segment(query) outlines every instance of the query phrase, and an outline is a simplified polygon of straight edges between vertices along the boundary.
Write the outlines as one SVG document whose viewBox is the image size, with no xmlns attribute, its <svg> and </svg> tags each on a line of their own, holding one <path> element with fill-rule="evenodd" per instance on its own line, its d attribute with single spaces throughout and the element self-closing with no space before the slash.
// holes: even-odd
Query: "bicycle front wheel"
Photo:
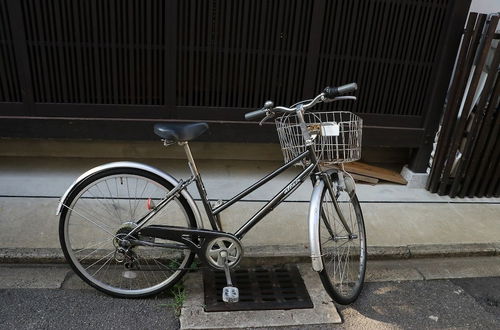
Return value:
<svg viewBox="0 0 500 330">
<path fill-rule="evenodd" d="M 153 206 L 158 204 L 174 186 L 156 174 L 143 170 L 132 168 L 115 168 L 99 172 L 81 182 L 64 202 L 60 218 L 59 232 L 60 242 L 66 258 L 77 275 L 90 285 L 97 289 L 113 296 L 122 297 L 143 297 L 153 295 L 175 284 L 186 272 L 193 260 L 195 254 L 182 244 L 156 238 L 132 234 L 134 240 L 148 242 L 150 246 L 137 245 L 130 244 L 125 250 L 119 243 L 125 241 L 129 232 L 137 226 L 137 221 L 145 216 Z M 175 198 L 155 215 L 146 225 L 159 224 L 196 228 L 196 222 L 193 212 L 184 198 L 180 196 Z M 152 246 L 157 243 L 163 244 L 164 247 Z"/>
<path fill-rule="evenodd" d="M 319 237 L 324 268 L 319 274 L 324 287 L 329 294 L 338 304 L 349 304 L 355 301 L 361 292 L 365 276 L 366 262 L 366 236 L 363 218 L 359 202 L 355 193 L 352 197 L 345 191 L 339 189 L 333 182 L 331 192 L 326 183 L 322 195 L 320 213 Z"/>
</svg>

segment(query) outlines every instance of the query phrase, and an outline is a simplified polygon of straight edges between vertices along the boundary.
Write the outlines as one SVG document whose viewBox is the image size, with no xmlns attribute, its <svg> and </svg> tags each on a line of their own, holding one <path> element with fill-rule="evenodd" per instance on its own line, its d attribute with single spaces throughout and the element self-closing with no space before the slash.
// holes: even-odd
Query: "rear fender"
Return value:
<svg viewBox="0 0 500 330">
<path fill-rule="evenodd" d="M 116 162 L 104 164 L 91 169 L 84 173 L 74 181 L 70 187 L 66 191 L 62 197 L 61 197 L 57 208 L 56 215 L 60 215 L 63 205 L 68 197 L 78 185 L 78 184 L 92 175 L 102 171 L 114 168 L 122 168 L 124 167 L 144 170 L 159 176 L 175 186 L 179 183 L 175 178 L 168 174 L 163 172 L 158 169 L 148 165 L 134 162 L 122 161 L 124 162 Z M 191 208 L 195 217 L 198 228 L 203 228 L 201 215 L 197 206 L 192 197 L 186 189 L 183 189 L 180 194 L 184 197 Z"/>
</svg>

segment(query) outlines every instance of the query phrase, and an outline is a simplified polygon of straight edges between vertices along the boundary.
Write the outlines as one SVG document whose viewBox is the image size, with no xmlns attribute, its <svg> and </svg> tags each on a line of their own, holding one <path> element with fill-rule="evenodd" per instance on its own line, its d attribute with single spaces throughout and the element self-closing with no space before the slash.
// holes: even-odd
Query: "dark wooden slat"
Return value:
<svg viewBox="0 0 500 330">
<path fill-rule="evenodd" d="M 500 161 L 497 167 L 496 174 L 497 172 L 496 185 L 496 191 L 495 189 L 492 193 L 494 197 L 499 197 L 500 195 L 500 176 L 498 174 L 500 171 Z"/>
<path fill-rule="evenodd" d="M 466 73 L 469 71 L 464 68 L 466 62 L 467 54 L 469 50 L 471 40 L 479 40 L 480 33 L 479 29 L 474 30 L 474 26 L 477 20 L 477 13 L 470 13 L 460 51 L 458 56 L 455 75 L 449 90 L 448 100 L 445 106 L 445 110 L 442 121 L 442 125 L 438 143 L 435 154 L 427 186 L 428 190 L 434 193 L 437 191 L 445 159 L 444 160 L 445 153 L 448 147 L 453 126 L 456 120 L 457 107 L 459 95 L 462 95 L 459 91 L 465 88 L 467 77 Z M 472 56 L 469 56 L 471 60 L 469 61 L 472 65 Z M 478 24 L 482 29 L 482 24 Z M 472 45 L 476 44 L 473 41 Z M 484 14 L 483 19 L 485 18 Z"/>
<path fill-rule="evenodd" d="M 410 5 L 406 3 L 401 6 L 403 7 L 402 12 L 399 16 L 400 18 L 400 28 L 398 29 L 399 33 L 396 35 L 398 36 L 395 42 L 398 46 L 393 48 L 393 57 L 398 58 L 403 57 L 405 51 L 408 47 L 407 43 L 409 39 L 404 37 L 406 33 L 405 29 L 407 24 L 406 24 L 411 14 Z M 401 74 L 405 66 L 401 65 L 396 65 L 398 66 L 393 66 L 396 71 L 395 74 L 395 84 L 393 87 L 393 92 L 389 94 L 388 105 L 389 108 L 397 108 L 400 101 L 400 96 L 402 92 L 404 84 L 403 83 L 403 79 L 408 79 L 407 75 Z"/>
<path fill-rule="evenodd" d="M 0 38 L 3 39 L 3 45 L 0 46 L 1 54 L 3 60 L 0 65 L 0 69 L 2 68 L 6 71 L 0 74 L 2 76 L 0 79 L 3 80 L 4 92 L 4 98 L 0 100 L 10 102 L 22 102 L 22 91 L 20 85 L 18 71 L 18 65 L 14 51 L 13 38 L 10 19 L 6 1 L 3 1 L 0 5 L 0 31 L 1 32 Z"/>
<path fill-rule="evenodd" d="M 360 41 L 361 46 L 360 51 L 360 55 L 366 57 L 369 50 L 368 45 L 369 47 L 370 40 L 373 40 L 373 36 L 376 30 L 371 28 L 373 19 L 375 15 L 377 7 L 378 7 L 377 3 L 370 1 L 368 10 L 367 15 L 367 20 L 364 25 L 365 29 L 363 34 L 367 36 L 368 41 L 362 42 Z M 358 93 L 359 98 L 361 99 L 365 98 L 367 86 L 364 85 L 364 82 L 369 80 L 369 71 L 370 66 L 365 62 L 361 64 L 362 67 L 361 72 L 358 81 L 358 85 L 360 89 Z"/>
<path fill-rule="evenodd" d="M 77 96 L 77 100 L 73 101 L 79 103 L 84 102 L 84 73 L 83 57 L 82 55 L 83 51 L 83 47 L 79 46 L 75 46 L 76 60 L 75 66 L 78 68 L 77 75 L 76 84 Z M 82 43 L 80 29 L 81 26 L 80 21 L 80 10 L 78 1 L 73 1 L 73 13 L 72 17 L 75 21 L 74 22 L 76 23 L 71 26 L 74 27 L 75 38 L 74 42 L 77 44 Z"/>
<path fill-rule="evenodd" d="M 6 21 L 8 18 L 4 2 L 0 2 L 0 39 L 3 43 L 0 43 L 0 102 L 14 101 L 11 96 L 11 84 L 13 80 L 8 72 L 8 68 L 9 56 L 7 52 L 7 48 L 9 48 L 11 42 L 11 38 L 9 35 L 10 30 L 9 25 Z"/>
<path fill-rule="evenodd" d="M 82 54 L 82 59 L 84 63 L 83 78 L 83 98 L 85 103 L 95 103 L 93 100 L 94 95 L 93 91 L 92 76 L 92 64 L 91 37 L 88 35 L 91 33 L 90 12 L 89 7 L 87 2 L 80 2 L 80 8 L 82 17 L 80 22 L 82 26 L 80 30 L 81 32 L 81 37 L 83 41 Z M 45 102 L 54 102 L 50 99 Z M 50 52 L 48 56 L 49 61 L 50 59 Z"/>
<path fill-rule="evenodd" d="M 51 53 L 51 62 L 52 70 L 54 73 L 54 83 L 55 87 L 54 100 L 56 102 L 62 102 L 62 94 L 64 90 L 62 86 L 62 73 L 60 65 L 61 61 L 60 56 L 60 47 L 50 47 Z M 57 42 L 57 31 L 56 24 L 57 20 L 55 16 L 54 0 L 50 0 L 46 2 L 48 2 L 47 18 L 48 24 L 47 23 L 49 38 L 50 42 Z"/>
<path fill-rule="evenodd" d="M 26 38 L 26 32 L 23 23 L 23 15 L 20 1 L 16 0 L 8 0 L 6 2 L 10 17 L 11 29 L 13 32 L 13 44 L 14 52 L 18 66 L 18 73 L 22 95 L 22 99 L 25 105 L 24 112 L 26 114 L 33 114 L 33 104 L 34 103 L 33 90 L 30 68 L 24 64 L 29 62 L 29 58 L 27 46 L 25 42 Z"/>
<path fill-rule="evenodd" d="M 35 30 L 38 29 L 37 25 L 37 21 L 32 13 L 33 13 L 34 9 L 33 1 L 23 1 L 23 10 L 24 16 L 30 18 L 26 20 L 26 40 L 28 51 L 29 58 L 31 63 L 31 72 L 32 78 L 33 94 L 34 100 L 40 100 L 42 93 L 42 88 L 46 87 L 42 84 L 37 83 L 41 80 L 42 71 L 41 56 L 37 56 L 37 50 L 34 46 L 35 42 Z"/>
<path fill-rule="evenodd" d="M 476 194 L 477 197 L 481 197 L 487 194 L 488 188 L 492 180 L 492 178 L 495 174 L 495 164 L 499 161 L 500 157 L 500 135 L 497 130 L 496 139 L 494 135 L 493 138 L 491 157 L 485 167 L 484 173 L 481 179 L 478 190 Z M 498 112 L 497 117 L 496 124 L 500 123 L 500 120 L 498 120 Z"/>
<path fill-rule="evenodd" d="M 118 21 L 117 17 L 118 7 L 115 2 L 112 2 L 110 6 L 108 19 L 110 28 L 109 29 L 109 41 L 112 45 L 110 51 L 110 57 L 111 63 L 110 68 L 112 75 L 111 83 L 113 87 L 112 88 L 112 101 L 111 103 L 115 104 L 119 103 L 119 80 L 118 74 L 119 62 L 117 46 L 118 41 L 117 38 L 117 29 Z"/>
<path fill-rule="evenodd" d="M 164 70 L 163 75 L 165 78 L 164 86 L 165 110 L 168 110 L 172 106 L 176 104 L 176 95 L 177 83 L 175 74 L 177 63 L 177 55 L 178 15 L 178 1 L 167 1 L 165 4 L 164 28 L 165 40 L 164 49 L 165 53 Z"/>
<path fill-rule="evenodd" d="M 271 77 L 277 77 L 274 79 L 269 79 L 270 84 L 269 85 L 270 90 L 276 91 L 276 99 L 280 99 L 279 87 L 278 87 L 284 77 L 280 75 L 279 68 L 284 59 L 284 48 L 283 50 L 284 42 L 282 41 L 276 41 L 284 37 L 282 35 L 284 30 L 283 25 L 284 15 L 279 15 L 275 20 L 276 30 L 276 34 L 272 43 L 276 44 L 276 50 L 277 52 L 275 56 L 272 56 L 268 62 L 271 67 L 268 72 L 271 74 Z M 277 12 L 284 12 L 286 8 L 286 10 L 290 10 L 288 5 L 288 1 L 278 1 L 277 3 L 278 7 Z"/>
<path fill-rule="evenodd" d="M 491 178 L 490 178 L 488 183 L 488 187 L 485 193 L 486 197 L 493 197 L 494 195 L 498 195 L 498 189 L 500 178 L 500 141 L 499 143 L 498 141 L 496 150 L 495 155 L 497 155 L 496 164 L 496 165 L 495 169 L 492 165 L 492 169 L 494 168 Z"/>
<path fill-rule="evenodd" d="M 414 4 L 409 3 L 412 13 L 407 21 L 409 23 L 402 29 L 411 36 L 404 39 L 405 44 L 401 45 L 402 50 L 401 58 L 407 60 L 411 59 L 413 54 L 415 53 L 415 49 L 422 46 L 416 38 L 425 34 L 421 32 L 422 26 L 420 23 L 423 15 L 421 10 L 415 10 Z M 404 114 L 414 113 L 418 110 L 415 109 L 415 103 L 410 103 L 413 94 L 411 86 L 417 81 L 415 72 L 417 69 L 414 63 L 401 63 L 404 69 L 402 74 L 403 78 L 403 85 L 404 87 L 397 96 L 401 101 L 404 106 Z M 391 86 L 391 88 L 397 88 L 397 86 Z M 432 24 L 425 24 L 425 26 L 429 26 Z M 435 24 L 431 26 L 435 29 Z"/>
<path fill-rule="evenodd" d="M 477 156 L 472 159 L 480 162 L 477 172 L 469 174 L 474 180 L 472 186 L 469 191 L 469 195 L 477 195 L 484 194 L 484 190 L 479 191 L 479 186 L 483 178 L 488 178 L 485 174 L 490 161 L 495 155 L 493 152 L 495 143 L 500 139 L 500 115 L 498 111 L 500 104 L 500 76 L 497 77 L 496 87 L 490 100 L 488 113 L 492 113 L 496 111 L 495 118 L 491 118 L 491 122 L 493 123 L 491 132 L 488 136 L 486 145 L 483 152 L 478 152 Z"/>
<path fill-rule="evenodd" d="M 486 60 L 493 35 L 495 31 L 498 20 L 498 17 L 493 17 L 488 27 L 482 44 L 487 46 L 483 47 L 480 51 L 479 59 L 476 63 L 476 67 L 472 76 L 467 96 L 464 103 L 462 114 L 455 130 L 454 129 L 453 141 L 447 155 L 448 162 L 446 163 L 440 185 L 438 191 L 439 195 L 444 195 L 447 191 L 450 180 L 450 174 L 456 151 L 461 143 L 467 120 L 468 114 L 471 108 L 476 88 L 477 88 L 481 74 L 483 66 Z"/>
<path fill-rule="evenodd" d="M 99 47 L 95 46 L 91 49 L 91 53 L 93 60 L 93 67 L 94 71 L 92 77 L 92 84 L 95 88 L 94 97 L 95 103 L 103 103 L 102 96 L 102 91 L 103 87 L 102 85 L 101 74 L 103 70 L 102 65 L 102 59 L 100 58 L 100 54 Z M 101 11 L 101 8 L 97 8 L 97 3 L 93 1 L 90 1 L 90 16 L 92 24 L 91 33 L 90 37 L 91 37 L 93 42 L 97 42 L 102 34 L 102 31 L 99 30 L 99 21 L 97 17 L 99 12 Z"/>
<path fill-rule="evenodd" d="M 74 102 L 74 96 L 73 81 L 75 80 L 74 69 L 73 70 L 74 65 L 71 61 L 71 50 L 70 46 L 66 44 L 62 49 L 63 62 L 65 75 L 65 79 L 64 83 L 66 90 L 64 97 L 64 103 Z M 71 40 L 69 23 L 71 19 L 70 16 L 69 9 L 70 5 L 67 3 L 60 5 L 58 4 L 59 13 L 58 14 L 61 18 L 60 24 L 58 28 L 61 33 L 61 41 L 66 43 Z"/>
<path fill-rule="evenodd" d="M 422 44 L 414 54 L 414 59 L 425 59 L 426 62 L 435 63 L 436 59 L 436 54 L 438 47 L 438 43 L 441 33 L 436 33 L 432 27 L 438 25 L 441 31 L 445 26 L 446 14 L 446 10 L 433 10 L 430 8 L 426 8 L 426 16 L 430 16 L 431 20 L 427 20 L 425 32 L 423 33 L 426 37 L 422 43 Z M 430 85 L 426 82 L 429 80 L 434 68 L 432 65 L 424 68 L 420 67 L 418 69 L 418 89 L 428 87 Z M 413 95 L 414 111 L 410 114 L 414 114 L 421 109 L 427 106 L 427 98 L 419 98 Z M 452 55 L 456 56 L 456 53 Z M 457 46 L 458 48 L 459 40 Z M 451 77 L 451 72 L 449 76 Z"/>
<path fill-rule="evenodd" d="M 486 108 L 487 102 L 491 94 L 497 69 L 500 63 L 500 50 L 497 50 L 491 64 L 491 70 L 486 80 L 477 105 L 477 108 L 472 125 L 468 133 L 465 148 L 456 171 L 455 178 L 452 184 L 450 192 L 450 197 L 455 197 L 461 188 L 460 197 L 464 197 L 466 194 L 467 188 L 475 168 L 471 164 L 474 158 L 472 154 L 476 150 L 476 159 L 480 158 L 484 144 L 485 138 L 481 138 L 481 132 L 483 136 L 487 136 L 489 131 L 489 125 L 491 122 L 492 113 L 487 113 Z M 490 119 L 489 123 L 487 119 Z"/>
<path fill-rule="evenodd" d="M 234 4 L 231 2 L 226 2 L 227 10 L 227 15 L 224 15 L 222 24 L 224 33 L 224 50 L 221 55 L 222 68 L 221 73 L 221 87 L 220 91 L 218 95 L 218 105 L 224 104 L 228 97 L 228 85 L 231 84 L 228 77 L 229 73 L 229 66 L 231 61 L 233 57 L 233 54 L 231 54 L 227 51 L 230 47 L 232 33 L 230 31 L 232 27 L 231 20 L 235 16 L 232 11 L 234 8 Z M 197 89 L 195 84 L 195 89 Z"/>
<path fill-rule="evenodd" d="M 379 34 L 377 42 L 373 41 L 374 43 L 373 56 L 378 58 L 382 57 L 382 53 L 383 49 L 382 42 L 378 40 L 382 39 L 387 35 L 387 25 L 390 20 L 390 14 L 389 16 L 388 6 L 391 3 L 383 2 L 378 5 L 383 6 L 379 18 L 382 20 L 378 22 L 380 25 L 379 30 Z M 382 70 L 382 65 L 381 64 L 377 65 L 374 65 L 373 75 L 372 77 L 373 81 L 370 85 L 369 91 L 367 97 L 371 100 L 375 100 L 379 93 L 378 86 L 380 86 L 382 80 L 384 76 L 384 72 Z M 376 104 L 372 105 L 376 107 Z"/>
<path fill-rule="evenodd" d="M 386 102 L 388 97 L 388 93 L 394 93 L 394 86 L 392 86 L 392 82 L 396 79 L 392 76 L 394 66 L 387 63 L 383 64 L 383 75 L 379 78 L 382 78 L 379 90 L 374 101 L 374 102 L 377 107 L 377 113 L 387 113 L 388 111 Z M 384 38 L 384 42 L 380 45 L 385 58 L 390 58 L 390 52 L 392 48 L 396 48 L 397 46 L 394 39 L 395 25 L 397 22 L 396 17 L 401 16 L 398 12 L 401 4 L 389 3 L 390 9 L 388 13 L 390 18 L 388 27 Z"/>
<path fill-rule="evenodd" d="M 49 31 L 47 15 L 47 4 L 34 1 L 35 5 L 35 13 L 37 16 L 37 25 L 36 29 L 37 33 L 37 41 L 43 42 L 37 48 L 38 52 L 37 56 L 40 56 L 42 60 L 41 77 L 45 77 L 44 82 L 37 82 L 46 84 L 45 87 L 45 93 L 40 95 L 42 102 L 52 102 L 55 93 L 54 72 L 52 62 L 51 53 L 49 45 Z"/>
</svg>

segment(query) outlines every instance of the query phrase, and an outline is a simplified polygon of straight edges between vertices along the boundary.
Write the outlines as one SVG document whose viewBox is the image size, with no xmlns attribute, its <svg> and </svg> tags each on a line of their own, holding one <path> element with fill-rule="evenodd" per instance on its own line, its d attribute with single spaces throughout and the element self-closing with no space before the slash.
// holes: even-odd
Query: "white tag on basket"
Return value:
<svg viewBox="0 0 500 330">
<path fill-rule="evenodd" d="M 340 131 L 338 123 L 334 122 L 323 122 L 321 125 L 321 135 L 324 136 L 339 136 L 340 132 Z"/>
</svg>

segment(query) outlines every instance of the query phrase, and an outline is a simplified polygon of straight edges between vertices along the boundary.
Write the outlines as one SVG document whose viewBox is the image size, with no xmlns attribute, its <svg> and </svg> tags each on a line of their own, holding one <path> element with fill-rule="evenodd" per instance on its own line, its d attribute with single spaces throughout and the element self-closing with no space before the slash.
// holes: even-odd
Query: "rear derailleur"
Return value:
<svg viewBox="0 0 500 330">
<path fill-rule="evenodd" d="M 119 231 L 115 237 L 113 243 L 115 247 L 114 258 L 116 262 L 124 265 L 127 270 L 139 269 L 138 255 L 136 254 L 130 241 L 127 239 L 128 231 L 124 230 L 123 234 Z"/>
</svg>

